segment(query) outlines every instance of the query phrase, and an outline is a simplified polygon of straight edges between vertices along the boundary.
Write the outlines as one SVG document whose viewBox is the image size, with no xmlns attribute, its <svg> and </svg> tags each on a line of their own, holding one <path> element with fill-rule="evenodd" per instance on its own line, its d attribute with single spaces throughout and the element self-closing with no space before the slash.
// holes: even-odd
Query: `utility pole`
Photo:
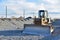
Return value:
<svg viewBox="0 0 60 40">
<path fill-rule="evenodd" d="M 23 11 L 23 16 L 25 19 L 25 8 Z"/>
<path fill-rule="evenodd" d="M 6 19 L 7 17 L 7 5 L 6 7 Z"/>
<path fill-rule="evenodd" d="M 33 19 L 35 16 L 33 11 L 33 13 Z"/>
</svg>

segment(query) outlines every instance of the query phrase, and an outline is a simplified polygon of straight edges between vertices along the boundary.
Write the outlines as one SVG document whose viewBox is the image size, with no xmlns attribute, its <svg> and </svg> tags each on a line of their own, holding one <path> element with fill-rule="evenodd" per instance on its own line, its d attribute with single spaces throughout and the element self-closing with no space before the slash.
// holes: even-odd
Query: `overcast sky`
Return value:
<svg viewBox="0 0 60 40">
<path fill-rule="evenodd" d="M 5 10 L 6 10 L 6 6 L 7 6 L 7 9 L 8 11 L 7 11 L 8 15 L 12 16 L 15 15 L 16 17 L 22 15 L 23 16 L 23 12 L 25 10 L 26 12 L 25 13 L 28 15 L 29 14 L 32 15 L 33 13 L 36 13 L 38 10 L 44 9 L 44 10 L 48 10 L 48 12 L 58 12 L 59 13 L 60 12 L 60 0 L 0 0 L 0 14 L 1 16 L 5 16 L 5 12 L 6 12 Z M 58 17 L 58 15 L 60 15 L 60 14 L 58 14 L 56 13 L 54 14 L 54 17 L 57 14 L 57 17 Z M 50 15 L 51 16 L 51 14 Z M 31 14 L 30 14 L 31 13 Z M 59 17 L 60 17 L 60 16 Z"/>
</svg>

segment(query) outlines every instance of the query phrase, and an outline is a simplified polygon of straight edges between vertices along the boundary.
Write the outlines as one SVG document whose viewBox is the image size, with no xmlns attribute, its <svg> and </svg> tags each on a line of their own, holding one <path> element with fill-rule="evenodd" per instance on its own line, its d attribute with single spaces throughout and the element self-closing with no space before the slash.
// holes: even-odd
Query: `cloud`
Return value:
<svg viewBox="0 0 60 40">
<path fill-rule="evenodd" d="M 44 1 L 39 4 L 36 4 L 39 2 L 27 2 L 27 0 L 7 0 L 3 1 L 1 4 L 0 2 L 0 6 L 5 6 L 3 7 L 7 6 L 8 10 L 12 10 L 13 12 L 11 13 L 15 13 L 19 15 L 19 14 L 23 15 L 23 13 L 24 9 L 28 14 L 29 12 L 30 11 L 35 13 L 39 13 L 36 11 L 41 10 L 48 10 L 50 12 L 60 12 L 60 7 L 59 3 L 60 5 L 60 0 L 42 0 Z M 41 0 L 39 0 L 39 1 L 40 1 Z M 49 4 L 46 4 L 47 3 Z"/>
<path fill-rule="evenodd" d="M 51 17 L 51 19 L 58 18 L 60 19 L 60 14 L 49 14 L 49 17 Z"/>
<path fill-rule="evenodd" d="M 24 13 L 21 11 L 26 10 L 31 10 L 36 8 L 36 4 L 35 3 L 27 2 L 24 0 L 15 0 L 17 1 L 13 0 L 9 0 L 11 1 L 7 1 L 6 6 L 7 4 L 8 9 L 14 10 L 17 14 L 22 13 Z"/>
<path fill-rule="evenodd" d="M 60 3 L 59 1 L 60 1 L 60 0 L 43 0 L 44 1 L 45 1 L 51 4 L 56 4 Z"/>
<path fill-rule="evenodd" d="M 20 9 L 24 10 L 22 9 L 31 10 L 36 10 L 45 9 L 53 12 L 53 11 L 57 10 L 55 11 L 59 11 L 60 6 L 55 4 L 59 3 L 59 0 L 43 0 L 44 2 L 48 2 L 48 4 L 43 3 L 43 2 L 37 5 L 37 3 L 32 2 L 28 2 L 25 0 L 7 0 L 2 4 L 6 6 L 7 5 L 9 9 L 16 11 L 15 12 L 20 10 Z M 52 11 L 52 9 L 53 9 L 53 10 Z M 18 12 L 18 14 L 19 14 L 19 13 Z"/>
<path fill-rule="evenodd" d="M 43 0 L 45 3 L 44 4 L 46 9 L 50 12 L 60 12 L 60 0 Z M 48 4 L 45 4 L 46 2 Z"/>
</svg>

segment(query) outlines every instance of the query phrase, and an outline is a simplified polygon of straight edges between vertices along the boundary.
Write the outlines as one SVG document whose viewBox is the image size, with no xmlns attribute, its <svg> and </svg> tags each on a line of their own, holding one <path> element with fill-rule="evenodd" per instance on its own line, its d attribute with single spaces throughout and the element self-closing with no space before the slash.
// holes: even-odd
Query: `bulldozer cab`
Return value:
<svg viewBox="0 0 60 40">
<path fill-rule="evenodd" d="M 36 18 L 34 19 L 34 23 L 37 25 L 48 25 L 49 19 L 48 18 L 48 14 L 47 10 L 39 10 L 38 18 Z"/>
<path fill-rule="evenodd" d="M 39 18 L 47 18 L 48 17 L 48 13 L 47 10 L 40 10 L 39 13 Z"/>
<path fill-rule="evenodd" d="M 40 10 L 39 13 L 39 17 L 41 20 L 41 25 L 48 25 L 48 14 L 47 10 Z"/>
</svg>

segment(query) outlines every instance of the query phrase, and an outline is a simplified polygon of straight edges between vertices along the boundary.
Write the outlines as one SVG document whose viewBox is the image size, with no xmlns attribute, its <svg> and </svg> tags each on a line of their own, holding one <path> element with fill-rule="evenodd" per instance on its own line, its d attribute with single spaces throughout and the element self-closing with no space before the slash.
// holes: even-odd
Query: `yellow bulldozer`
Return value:
<svg viewBox="0 0 60 40">
<path fill-rule="evenodd" d="M 52 28 L 52 23 L 50 18 L 48 18 L 48 11 L 46 10 L 39 10 L 38 18 L 37 19 L 35 15 L 34 21 L 34 25 L 46 26 L 44 27 L 49 26 L 50 30 L 50 32 L 53 32 L 54 30 L 53 26 Z"/>
<path fill-rule="evenodd" d="M 37 15 L 39 15 L 37 19 L 35 16 L 34 20 L 34 24 L 37 25 L 45 25 L 43 26 L 50 24 L 48 23 L 52 23 L 51 22 L 50 18 L 48 18 L 48 11 L 46 10 L 39 10 L 39 14 Z"/>
<path fill-rule="evenodd" d="M 33 33 L 30 31 L 34 30 L 35 33 L 35 29 L 37 32 L 36 28 L 37 28 L 39 29 L 39 31 L 38 29 L 39 33 L 40 31 L 39 32 L 40 29 L 39 28 L 42 28 L 42 30 L 48 28 L 50 31 L 51 34 L 54 30 L 54 29 L 51 24 L 51 20 L 52 19 L 48 18 L 48 11 L 46 10 L 39 10 L 38 17 L 37 19 L 35 16 L 33 23 L 35 24 L 26 24 L 24 25 L 25 33 L 29 33 L 30 34 L 29 32 Z M 33 34 L 35 34 L 34 32 Z M 47 29 L 47 31 L 48 31 L 48 30 Z"/>
</svg>

